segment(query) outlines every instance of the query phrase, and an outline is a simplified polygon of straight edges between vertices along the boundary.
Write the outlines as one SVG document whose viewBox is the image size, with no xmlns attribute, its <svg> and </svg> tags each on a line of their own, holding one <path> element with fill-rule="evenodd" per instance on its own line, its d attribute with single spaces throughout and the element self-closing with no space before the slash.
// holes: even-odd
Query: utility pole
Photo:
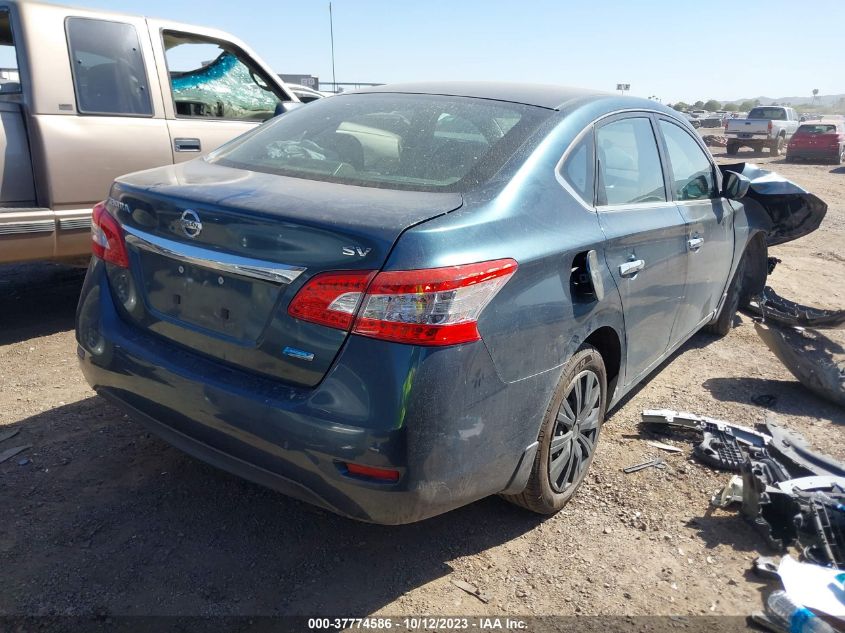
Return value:
<svg viewBox="0 0 845 633">
<path fill-rule="evenodd" d="M 338 90 L 336 79 L 335 68 L 335 56 L 334 47 L 333 28 L 333 24 L 332 3 L 329 1 L 330 27 L 331 48 L 332 70 L 332 80 L 334 91 L 336 94 Z"/>
</svg>

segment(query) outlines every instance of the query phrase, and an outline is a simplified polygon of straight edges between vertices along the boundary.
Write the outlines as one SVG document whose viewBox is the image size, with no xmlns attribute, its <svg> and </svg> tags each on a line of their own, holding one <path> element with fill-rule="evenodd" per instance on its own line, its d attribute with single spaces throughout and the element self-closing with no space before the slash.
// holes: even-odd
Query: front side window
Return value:
<svg viewBox="0 0 845 633">
<path fill-rule="evenodd" d="M 602 205 L 629 204 L 637 204 L 666 201 L 663 175 L 655 138 L 650 120 L 644 116 L 619 120 L 603 125 L 596 130 L 596 148 L 598 171 L 597 204 Z"/>
<path fill-rule="evenodd" d="M 538 107 L 462 97 L 373 93 L 335 96 L 317 101 L 279 117 L 256 131 L 212 154 L 208 160 L 239 168 L 296 177 L 367 186 L 430 191 L 459 191 L 490 179 L 553 111 Z"/>
<path fill-rule="evenodd" d="M 0 10 L 0 94 L 17 93 L 21 92 L 21 88 L 17 58 L 11 26 L 9 12 L 4 10 Z"/>
<path fill-rule="evenodd" d="M 66 26 L 78 112 L 92 114 L 151 116 L 153 112 L 144 62 L 136 29 L 130 24 L 84 18 L 67 18 Z"/>
<path fill-rule="evenodd" d="M 274 116 L 279 102 L 288 98 L 277 93 L 275 88 L 260 69 L 243 53 L 227 43 L 189 34 L 166 31 L 163 35 L 163 39 L 175 111 L 178 117 L 256 121 L 262 121 Z"/>
<path fill-rule="evenodd" d="M 667 121 L 660 120 L 659 125 L 664 138 L 668 155 L 672 177 L 672 189 L 677 200 L 691 200 L 717 198 L 716 184 L 712 165 L 708 157 L 698 144 L 680 127 Z"/>
</svg>

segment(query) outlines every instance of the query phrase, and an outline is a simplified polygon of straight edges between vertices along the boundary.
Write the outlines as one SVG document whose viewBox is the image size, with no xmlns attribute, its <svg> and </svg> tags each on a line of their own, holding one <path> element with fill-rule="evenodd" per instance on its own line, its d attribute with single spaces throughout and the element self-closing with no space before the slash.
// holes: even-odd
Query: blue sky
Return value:
<svg viewBox="0 0 845 633">
<path fill-rule="evenodd" d="M 822 94 L 845 93 L 845 58 L 842 53 L 845 0 L 816 0 L 807 15 L 798 20 L 800 3 L 790 0 L 496 0 L 333 0 L 337 80 L 356 82 L 386 82 L 443 79 L 513 80 L 564 84 L 611 90 L 620 82 L 630 83 L 633 95 L 660 97 L 664 102 L 713 98 L 725 100 L 764 95 L 774 97 L 809 95 L 814 87 Z M 77 6 L 104 8 L 217 27 L 233 33 L 245 41 L 278 72 L 317 74 L 322 80 L 332 80 L 327 0 L 240 0 L 70 0 Z"/>
</svg>

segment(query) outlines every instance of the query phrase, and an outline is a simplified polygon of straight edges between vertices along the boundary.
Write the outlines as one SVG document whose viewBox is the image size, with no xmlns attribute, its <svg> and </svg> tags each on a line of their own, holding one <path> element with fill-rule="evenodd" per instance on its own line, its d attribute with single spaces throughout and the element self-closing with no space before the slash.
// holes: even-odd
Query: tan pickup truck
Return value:
<svg viewBox="0 0 845 633">
<path fill-rule="evenodd" d="M 23 0 L 0 0 L 0 263 L 45 259 L 65 260 L 87 255 L 90 251 L 89 236 L 91 207 L 106 196 L 113 179 L 122 174 L 197 157 L 289 108 L 298 101 L 271 70 L 241 41 L 221 31 L 128 15 L 72 8 Z"/>
</svg>

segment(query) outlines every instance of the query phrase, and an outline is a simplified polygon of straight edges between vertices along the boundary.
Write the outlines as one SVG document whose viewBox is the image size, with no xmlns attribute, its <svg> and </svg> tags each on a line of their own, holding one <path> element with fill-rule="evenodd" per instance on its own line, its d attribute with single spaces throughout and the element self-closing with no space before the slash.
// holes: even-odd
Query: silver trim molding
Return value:
<svg viewBox="0 0 845 633">
<path fill-rule="evenodd" d="M 305 268 L 250 258 L 212 250 L 144 233 L 124 225 L 126 243 L 131 246 L 206 268 L 222 272 L 283 284 L 290 284 L 307 269 Z"/>
<path fill-rule="evenodd" d="M 47 220 L 40 220 L 0 223 L 0 235 L 28 234 L 31 233 L 53 233 L 55 229 L 55 222 L 52 218 Z"/>
</svg>

